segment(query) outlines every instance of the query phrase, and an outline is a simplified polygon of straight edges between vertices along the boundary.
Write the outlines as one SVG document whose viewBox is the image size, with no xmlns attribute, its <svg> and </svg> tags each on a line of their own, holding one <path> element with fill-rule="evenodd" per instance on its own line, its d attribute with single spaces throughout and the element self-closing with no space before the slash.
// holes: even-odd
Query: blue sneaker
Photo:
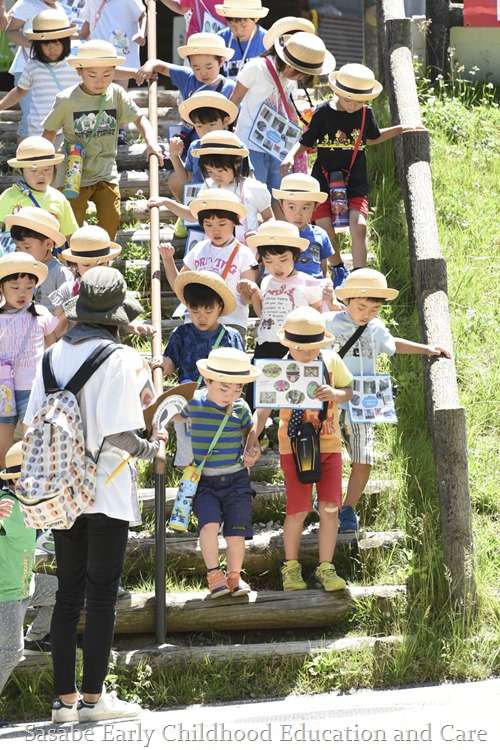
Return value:
<svg viewBox="0 0 500 750">
<path fill-rule="evenodd" d="M 349 271 L 345 266 L 343 262 L 335 266 L 332 266 L 333 273 L 332 275 L 333 285 L 334 289 L 343 287 L 347 278 L 349 275 Z"/>
<path fill-rule="evenodd" d="M 359 524 L 359 519 L 353 507 L 349 506 L 343 506 L 339 513 L 339 533 L 359 532 L 360 529 Z"/>
</svg>

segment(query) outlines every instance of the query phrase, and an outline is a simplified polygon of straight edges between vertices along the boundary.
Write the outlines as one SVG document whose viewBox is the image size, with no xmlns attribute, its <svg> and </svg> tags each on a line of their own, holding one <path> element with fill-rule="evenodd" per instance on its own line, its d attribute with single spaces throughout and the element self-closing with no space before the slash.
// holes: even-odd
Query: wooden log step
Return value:
<svg viewBox="0 0 500 750">
<path fill-rule="evenodd" d="M 168 108 L 177 107 L 178 101 L 178 91 L 157 87 L 157 105 L 159 108 L 164 107 Z M 148 87 L 142 87 L 140 88 L 129 88 L 128 93 L 138 107 L 147 109 L 148 105 Z M 7 92 L 0 92 L 0 98 L 3 98 Z M 14 109 L 18 109 L 20 105 L 16 104 Z"/>
<path fill-rule="evenodd" d="M 119 186 L 123 203 L 126 199 L 135 199 L 139 196 L 143 201 L 143 206 L 141 203 L 141 210 L 146 211 L 149 220 L 149 210 L 146 209 L 146 200 L 149 195 L 149 172 L 142 170 L 129 170 L 119 172 Z M 12 173 L 0 175 L 0 191 L 4 191 L 12 185 L 19 179 L 18 175 Z M 159 180 L 160 192 L 162 196 L 170 195 L 170 191 L 167 183 L 167 174 L 164 170 L 160 170 L 159 175 Z M 175 216 L 165 208 L 160 208 L 160 214 L 164 219 L 170 217 L 174 220 Z"/>
</svg>

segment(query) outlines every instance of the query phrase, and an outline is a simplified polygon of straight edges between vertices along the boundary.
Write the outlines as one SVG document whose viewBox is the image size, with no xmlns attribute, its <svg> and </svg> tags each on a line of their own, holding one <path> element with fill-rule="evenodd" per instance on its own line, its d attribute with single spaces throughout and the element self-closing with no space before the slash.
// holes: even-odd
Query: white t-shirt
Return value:
<svg viewBox="0 0 500 750">
<path fill-rule="evenodd" d="M 237 196 L 240 202 L 246 206 L 248 210 L 247 216 L 235 230 L 236 239 L 244 243 L 248 232 L 257 230 L 259 226 L 259 213 L 271 206 L 272 198 L 267 186 L 263 183 L 251 177 L 245 177 L 238 182 L 233 182 L 223 188 L 229 190 Z M 209 177 L 205 182 L 207 188 L 215 188 L 219 185 Z"/>
<path fill-rule="evenodd" d="M 12 9 L 11 14 L 12 18 L 25 22 L 21 30 L 22 32 L 32 27 L 32 22 L 34 17 L 44 10 L 53 9 L 61 11 L 65 10 L 61 4 L 57 2 L 53 5 L 49 5 L 42 0 L 19 0 Z M 10 67 L 8 72 L 12 74 L 20 73 L 24 68 L 30 58 L 30 49 L 20 46 L 18 46 L 14 59 Z"/>
<path fill-rule="evenodd" d="M 29 60 L 21 75 L 18 84 L 20 88 L 33 91 L 32 97 L 27 119 L 29 136 L 41 136 L 44 130 L 42 123 L 50 112 L 57 94 L 64 89 L 78 84 L 81 80 L 75 69 L 71 67 L 66 59 L 57 63 L 49 64 L 42 63 L 36 60 Z"/>
<path fill-rule="evenodd" d="M 259 146 L 248 142 L 249 131 L 262 104 L 266 103 L 281 114 L 286 115 L 286 111 L 281 102 L 281 98 L 271 74 L 268 69 L 264 58 L 254 58 L 247 63 L 237 76 L 237 81 L 248 89 L 242 101 L 236 131 L 240 139 L 251 149 L 255 151 L 263 151 Z M 279 76 L 285 95 L 296 93 L 297 87 L 296 82 Z M 292 104 L 288 105 L 292 110 Z"/>
<path fill-rule="evenodd" d="M 239 249 L 234 258 L 226 278 L 227 285 L 235 295 L 237 300 L 237 306 L 234 312 L 219 319 L 224 325 L 237 325 L 247 329 L 249 315 L 248 306 L 243 304 L 240 295 L 236 292 L 236 287 L 241 278 L 242 274 L 257 265 L 255 256 L 251 249 L 241 244 Z M 191 270 L 197 270 L 212 271 L 221 277 L 237 241 L 236 238 L 224 247 L 216 247 L 207 239 L 196 244 L 194 248 L 187 253 L 184 259 L 184 264 Z"/>
<path fill-rule="evenodd" d="M 135 519 L 132 497 L 132 483 L 131 474 L 127 465 L 106 485 L 106 480 L 129 454 L 105 441 L 105 437 L 117 433 L 144 428 L 143 412 L 140 402 L 136 368 L 138 354 L 127 347 L 123 347 L 110 355 L 88 381 L 80 392 L 79 401 L 84 428 L 86 448 L 94 458 L 100 453 L 97 465 L 96 495 L 94 504 L 88 513 L 102 513 L 110 517 L 134 523 Z M 62 340 L 52 347 L 52 364 L 56 381 L 62 385 L 66 384 L 85 360 L 104 339 L 89 339 L 74 345 Z M 28 426 L 44 400 L 43 376 L 40 363 L 38 367 L 24 421 Z"/>
<path fill-rule="evenodd" d="M 110 42 L 115 48 L 118 55 L 126 57 L 125 66 L 140 67 L 139 52 L 139 45 L 131 39 L 138 32 L 138 21 L 140 17 L 146 10 L 141 0 L 106 0 L 103 5 L 103 0 L 87 0 L 85 5 L 80 15 L 81 20 L 90 23 L 90 34 L 88 39 L 100 39 Z M 95 23 L 96 14 L 100 9 L 100 16 Z"/>
<path fill-rule="evenodd" d="M 50 313 L 46 307 L 36 304 L 35 308 L 38 315 L 34 316 L 27 310 L 21 311 L 4 311 L 0 316 L 0 359 L 13 363 L 15 390 L 31 390 L 37 365 L 43 355 L 45 346 L 44 337 L 53 332 L 59 320 Z"/>
<path fill-rule="evenodd" d="M 283 327 L 285 319 L 290 312 L 298 307 L 311 305 L 322 299 L 322 293 L 321 282 L 302 272 L 297 272 L 295 275 L 279 280 L 270 275 L 264 277 L 261 284 L 262 310 L 257 335 L 257 343 L 261 344 L 265 342 L 276 342 L 276 332 Z"/>
</svg>

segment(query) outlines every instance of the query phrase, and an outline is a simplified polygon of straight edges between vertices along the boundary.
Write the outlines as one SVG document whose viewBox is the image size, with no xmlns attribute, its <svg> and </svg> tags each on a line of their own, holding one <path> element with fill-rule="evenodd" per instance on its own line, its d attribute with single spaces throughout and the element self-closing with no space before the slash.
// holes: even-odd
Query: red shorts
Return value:
<svg viewBox="0 0 500 750">
<path fill-rule="evenodd" d="M 298 479 L 294 458 L 292 454 L 282 454 L 280 458 L 280 465 L 284 473 L 286 493 L 286 514 L 290 515 L 301 512 L 308 512 L 312 510 L 312 484 L 303 484 Z M 316 485 L 318 503 L 325 502 L 335 503 L 340 510 L 342 503 L 342 460 L 341 453 L 321 453 L 322 477 Z"/>
<path fill-rule="evenodd" d="M 348 206 L 349 210 L 358 210 L 366 219 L 368 215 L 368 198 L 361 196 L 357 196 L 348 199 Z M 317 219 L 324 218 L 331 218 L 331 213 L 330 200 L 329 198 L 324 202 L 317 205 L 312 217 L 313 224 Z"/>
</svg>

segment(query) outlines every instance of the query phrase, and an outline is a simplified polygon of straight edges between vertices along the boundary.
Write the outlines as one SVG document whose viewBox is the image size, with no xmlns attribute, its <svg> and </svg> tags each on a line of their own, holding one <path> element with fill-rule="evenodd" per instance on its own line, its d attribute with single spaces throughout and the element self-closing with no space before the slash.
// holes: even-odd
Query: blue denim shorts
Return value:
<svg viewBox="0 0 500 750">
<path fill-rule="evenodd" d="M 26 411 L 31 391 L 19 390 L 15 390 L 15 397 L 17 414 L 13 416 L 0 417 L 0 424 L 7 424 L 12 425 L 15 427 L 19 421 L 23 421 Z"/>
<path fill-rule="evenodd" d="M 198 521 L 198 533 L 206 523 L 223 523 L 223 537 L 234 536 L 241 536 L 247 539 L 253 539 L 252 514 L 252 501 L 254 493 L 251 487 L 247 468 L 242 470 L 232 474 L 223 474 L 216 476 L 202 476 L 199 483 L 193 506 L 193 511 Z"/>
<path fill-rule="evenodd" d="M 279 189 L 281 184 L 280 164 L 279 160 L 264 152 L 253 150 L 249 150 L 250 157 L 254 171 L 254 175 L 256 180 L 263 182 L 271 193 L 273 188 Z"/>
</svg>

